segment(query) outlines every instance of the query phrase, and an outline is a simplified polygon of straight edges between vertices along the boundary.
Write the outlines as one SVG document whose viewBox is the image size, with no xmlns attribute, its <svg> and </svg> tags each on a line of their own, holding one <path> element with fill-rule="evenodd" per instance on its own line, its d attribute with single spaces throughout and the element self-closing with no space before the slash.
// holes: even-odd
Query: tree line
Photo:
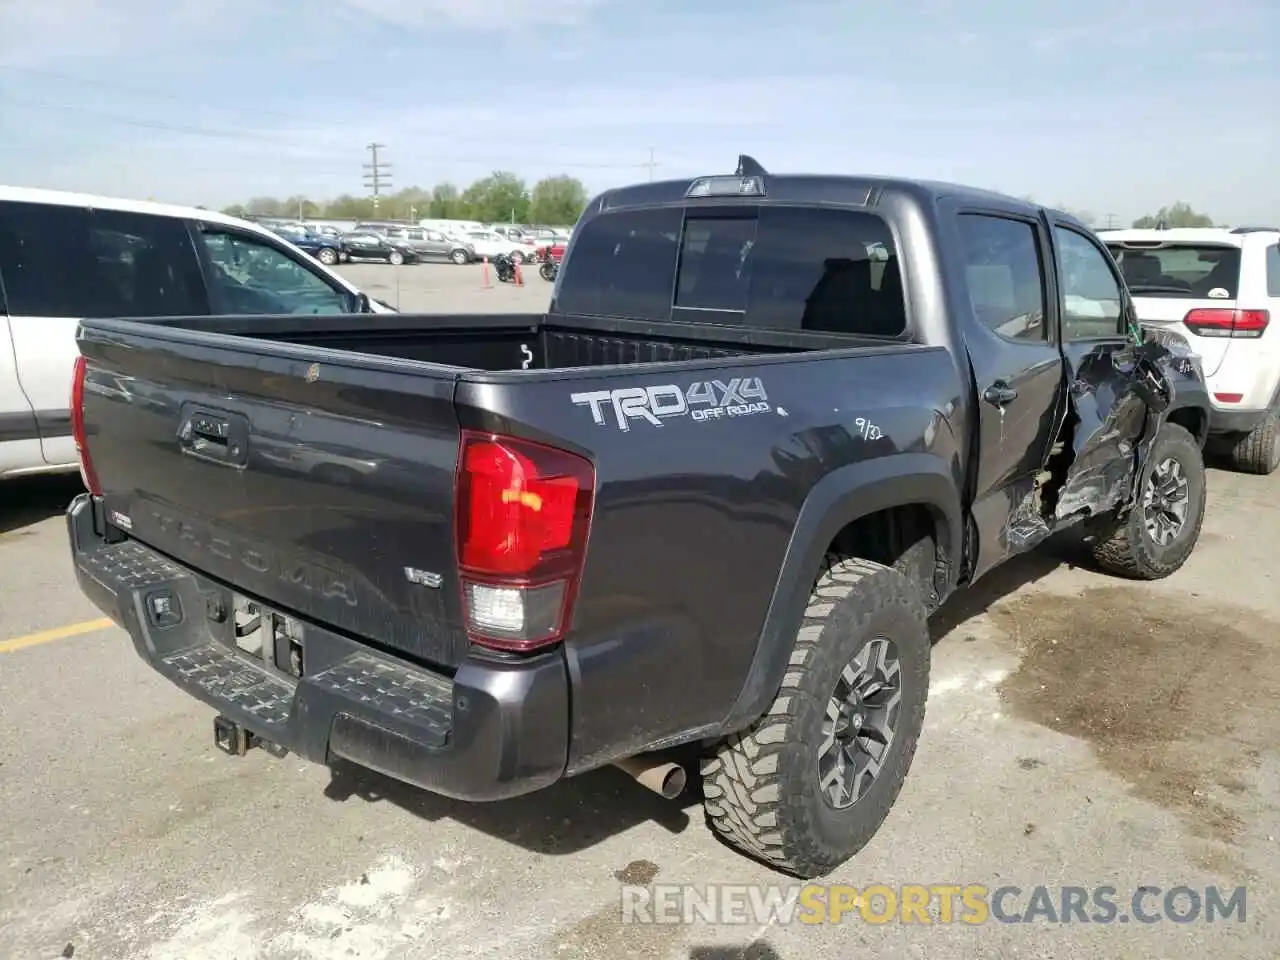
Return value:
<svg viewBox="0 0 1280 960">
<path fill-rule="evenodd" d="M 308 219 L 395 219 L 399 220 L 452 219 L 474 220 L 487 223 L 530 223 L 563 226 L 575 224 L 589 200 L 585 186 L 578 179 L 565 175 L 544 178 L 529 187 L 523 179 L 511 172 L 496 171 L 461 190 L 448 181 L 429 188 L 414 186 L 375 198 L 345 194 L 326 201 L 319 201 L 300 195 L 285 198 L 259 197 L 223 209 L 226 214 L 241 217 L 248 215 Z"/>
<path fill-rule="evenodd" d="M 223 210 L 233 216 L 257 215 L 310 219 L 463 219 L 491 223 L 532 223 L 565 226 L 575 224 L 589 199 L 584 183 L 566 174 L 541 179 L 530 188 L 524 179 L 509 171 L 496 171 L 463 189 L 445 181 L 430 188 L 414 186 L 377 198 L 345 194 L 324 202 L 297 195 L 286 198 L 256 197 Z M 1131 227 L 1140 229 L 1214 226 L 1213 218 L 1194 209 L 1181 200 L 1132 221 Z M 1093 212 L 1057 204 L 1056 208 L 1065 210 L 1090 227 L 1105 226 Z M 1023 196 L 1024 200 L 1036 202 L 1033 197 Z"/>
<path fill-rule="evenodd" d="M 1142 216 L 1130 222 L 1133 229 L 1172 228 L 1213 227 L 1215 223 L 1212 217 L 1196 211 L 1186 202 L 1180 201 L 1160 208 L 1156 213 Z M 1070 214 L 1089 227 L 1112 229 L 1116 227 L 1110 223 L 1101 223 L 1099 217 L 1091 211 L 1075 208 L 1059 203 L 1054 208 Z M 1034 203 L 1040 203 L 1034 197 L 1024 195 L 1019 198 Z"/>
</svg>

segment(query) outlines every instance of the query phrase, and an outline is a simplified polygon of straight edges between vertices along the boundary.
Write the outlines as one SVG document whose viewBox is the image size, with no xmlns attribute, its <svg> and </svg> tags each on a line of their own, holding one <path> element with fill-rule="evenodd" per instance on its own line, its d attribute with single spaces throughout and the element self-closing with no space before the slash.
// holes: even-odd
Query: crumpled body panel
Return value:
<svg viewBox="0 0 1280 960">
<path fill-rule="evenodd" d="M 1168 410 L 1176 404 L 1179 382 L 1204 381 L 1194 357 L 1170 344 L 1149 340 L 1139 344 L 1101 343 L 1087 353 L 1069 370 L 1067 418 L 1073 425 L 1070 435 L 1073 455 L 1053 513 L 1057 522 L 1084 515 L 1095 515 L 1130 505 L 1136 493 L 1136 480 Z"/>
</svg>

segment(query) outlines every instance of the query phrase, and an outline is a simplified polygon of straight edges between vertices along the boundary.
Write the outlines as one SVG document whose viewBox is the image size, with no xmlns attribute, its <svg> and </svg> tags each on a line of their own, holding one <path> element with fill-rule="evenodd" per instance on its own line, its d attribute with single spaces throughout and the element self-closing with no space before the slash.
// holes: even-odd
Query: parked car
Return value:
<svg viewBox="0 0 1280 960">
<path fill-rule="evenodd" d="M 277 234 L 290 243 L 314 257 L 328 267 L 348 259 L 346 248 L 340 236 L 315 233 L 308 230 L 297 232 L 280 229 Z"/>
<path fill-rule="evenodd" d="M 553 236 L 540 241 L 535 250 L 534 260 L 540 263 L 550 260 L 557 264 L 561 262 L 567 249 L 568 237 L 557 237 Z"/>
<path fill-rule="evenodd" d="M 418 262 L 421 258 L 417 251 L 406 241 L 391 238 L 381 234 L 369 232 L 360 232 L 343 235 L 342 240 L 348 260 L 375 260 L 382 261 L 395 265 Z"/>
<path fill-rule="evenodd" d="M 73 419 L 89 490 L 69 507 L 69 537 L 80 589 L 132 636 L 136 653 L 177 686 L 215 708 L 214 743 L 232 755 L 264 743 L 322 763 L 350 761 L 451 797 L 485 801 L 525 794 L 612 762 L 668 798 L 684 787 L 684 757 L 697 757 L 709 823 L 738 849 L 799 877 L 827 874 L 870 841 L 899 795 L 922 730 L 930 673 L 929 614 L 950 596 L 1060 530 L 1077 526 L 1107 570 L 1151 580 L 1176 572 L 1195 548 L 1204 514 L 1207 395 L 1193 357 L 1131 335 L 1132 303 L 1106 247 L 1073 216 L 988 192 L 892 178 L 773 176 L 745 156 L 736 175 L 639 184 L 604 192 L 584 213 L 546 314 L 244 319 L 87 320 L 82 327 Z M 335 479 L 260 452 L 286 445 L 375 465 Z M 102 389 L 112 377 L 136 384 L 129 396 Z"/>
<path fill-rule="evenodd" d="M 414 227 L 389 230 L 383 235 L 389 239 L 404 244 L 413 249 L 420 260 L 447 260 L 459 265 L 470 263 L 476 258 L 475 248 L 467 243 L 447 237 L 443 232 Z"/>
<path fill-rule="evenodd" d="M 1239 228 L 1133 229 L 1101 233 L 1125 276 L 1141 322 L 1185 343 L 1201 357 L 1208 383 L 1212 412 L 1210 428 L 1216 446 L 1222 445 L 1239 471 L 1268 475 L 1280 467 L 1280 330 L 1269 325 L 1280 313 L 1280 228 L 1243 227 Z"/>
<path fill-rule="evenodd" d="M 527 259 L 532 259 L 535 249 L 521 241 L 514 240 L 494 231 L 471 231 L 466 234 L 467 241 L 473 248 L 477 257 L 484 257 L 491 260 L 499 256 L 509 256 L 515 263 L 522 263 Z"/>
<path fill-rule="evenodd" d="M 392 309 L 363 295 L 355 286 L 284 239 L 257 224 L 203 209 L 62 192 L 0 186 L 0 479 L 24 474 L 74 472 L 78 467 L 68 407 L 76 349 L 75 336 L 80 319 L 120 316 L 155 317 L 168 315 L 382 313 Z"/>
</svg>

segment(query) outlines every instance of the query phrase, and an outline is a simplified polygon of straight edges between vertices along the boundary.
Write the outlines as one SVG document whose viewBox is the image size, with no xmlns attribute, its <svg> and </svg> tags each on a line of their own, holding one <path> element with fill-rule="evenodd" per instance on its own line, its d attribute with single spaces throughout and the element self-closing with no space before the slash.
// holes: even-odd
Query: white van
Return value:
<svg viewBox="0 0 1280 960">
<path fill-rule="evenodd" d="M 392 312 L 296 247 L 258 225 L 207 210 L 70 193 L 0 186 L 0 479 L 26 474 L 74 472 L 79 464 L 71 432 L 69 408 L 78 321 L 83 318 L 176 316 L 180 315 Z"/>
</svg>

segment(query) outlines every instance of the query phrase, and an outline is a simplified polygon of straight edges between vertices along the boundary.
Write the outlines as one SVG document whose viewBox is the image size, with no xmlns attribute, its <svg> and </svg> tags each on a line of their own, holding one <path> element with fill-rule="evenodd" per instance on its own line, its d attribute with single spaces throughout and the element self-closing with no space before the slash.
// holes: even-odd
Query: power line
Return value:
<svg viewBox="0 0 1280 960">
<path fill-rule="evenodd" d="M 649 181 L 653 181 L 654 177 L 654 170 L 657 165 L 654 158 L 655 151 L 653 147 L 650 147 L 648 151 L 648 162 L 640 166 L 647 168 Z"/>
<path fill-rule="evenodd" d="M 379 162 L 378 149 L 386 148 L 384 144 L 373 142 L 366 145 L 371 157 L 371 162 L 363 165 L 365 171 L 364 178 L 365 186 L 371 189 L 374 211 L 377 211 L 382 187 L 390 187 L 390 173 L 391 165 L 384 162 Z"/>
<path fill-rule="evenodd" d="M 78 105 L 35 100 L 7 98 L 0 102 L 0 108 L 21 107 L 69 111 L 85 114 L 104 122 L 138 128 L 238 141 L 278 145 L 283 143 L 298 144 L 297 135 L 292 133 L 275 135 L 262 132 L 251 132 L 137 119 Z M 642 169 L 648 165 L 640 163 L 594 162 L 571 161 L 553 158 L 539 158 L 539 166 L 564 169 L 633 170 Z M 508 163 L 512 158 L 508 155 L 462 155 L 434 154 L 433 159 L 443 163 L 468 163 L 479 164 Z"/>
<path fill-rule="evenodd" d="M 205 99 L 179 95 L 167 91 L 78 76 L 58 71 L 0 64 L 0 71 L 61 80 L 102 91 L 123 93 L 137 98 L 163 101 L 189 108 L 198 107 L 233 116 L 290 121 L 295 124 L 310 122 L 308 117 L 293 113 L 256 107 L 248 108 L 233 105 L 211 104 Z M 78 104 L 67 104 L 5 97 L 0 103 L 0 107 L 12 105 L 93 113 L 104 119 L 135 126 L 165 130 L 178 127 L 200 135 L 236 137 L 242 136 L 247 139 L 293 139 L 292 135 L 274 135 L 261 131 L 250 133 L 203 129 L 198 131 L 183 124 L 171 125 L 161 121 L 132 120 L 107 113 L 97 113 L 97 108 Z M 425 139 L 448 139 L 451 143 L 464 142 L 491 143 L 495 137 L 486 134 L 451 132 L 420 135 Z M 574 164 L 586 168 L 615 169 L 645 169 L 647 164 L 605 164 Z M 574 149 L 572 145 L 561 142 L 546 142 L 533 145 L 557 150 Z M 331 111 L 324 116 L 327 123 L 342 122 L 348 119 Z M 649 147 L 651 161 L 654 148 Z"/>
</svg>

